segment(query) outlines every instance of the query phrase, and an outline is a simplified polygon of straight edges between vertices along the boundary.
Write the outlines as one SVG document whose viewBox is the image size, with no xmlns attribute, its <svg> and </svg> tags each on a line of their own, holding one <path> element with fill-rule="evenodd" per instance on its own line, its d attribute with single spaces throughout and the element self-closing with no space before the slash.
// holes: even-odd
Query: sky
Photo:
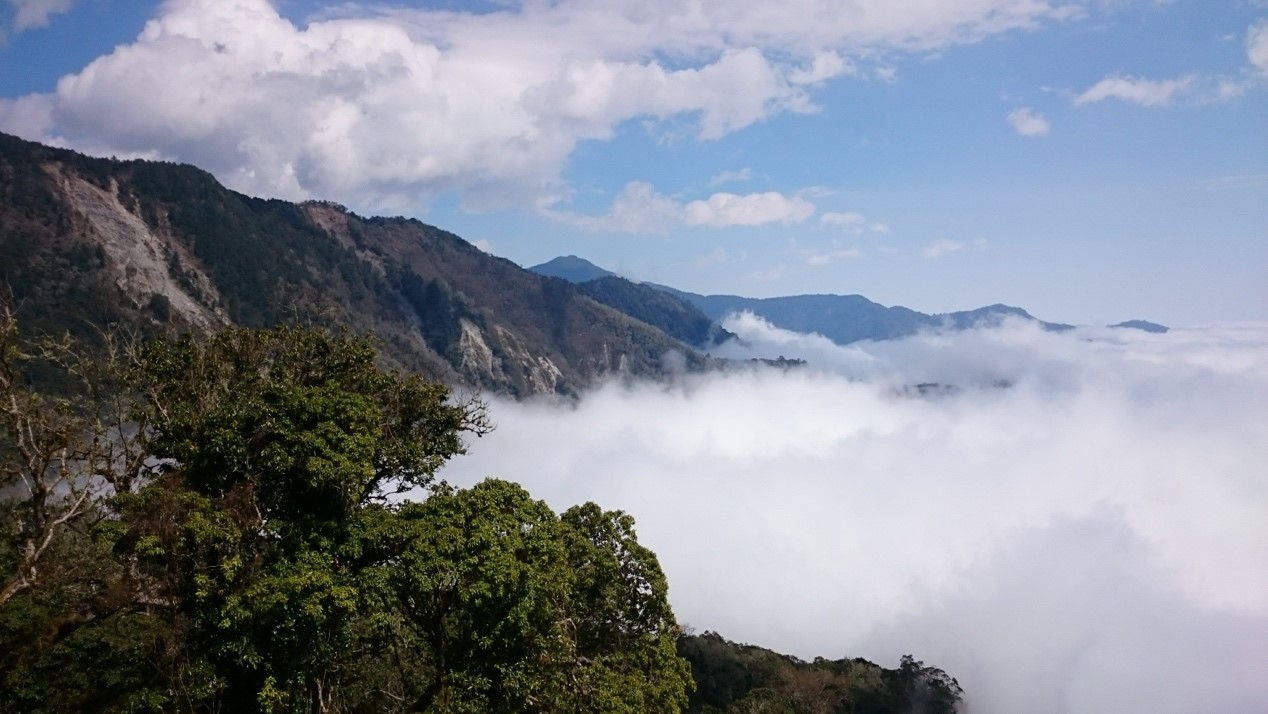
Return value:
<svg viewBox="0 0 1268 714">
<path fill-rule="evenodd" d="M 360 3 L 294 0 L 0 0 L 0 131 L 96 154 L 189 162 L 209 170 L 230 187 L 256 196 L 335 200 L 364 215 L 408 215 L 455 232 L 490 252 L 527 266 L 572 253 L 630 277 L 698 292 L 766 296 L 806 293 L 855 294 L 936 314 L 1001 302 L 1024 307 L 1043 319 L 1093 325 L 1140 317 L 1176 326 L 1268 319 L 1268 3 L 1263 0 L 608 0 L 511 0 Z"/>
<path fill-rule="evenodd" d="M 496 428 L 439 472 L 449 482 L 464 487 L 490 476 L 514 479 L 558 511 L 587 500 L 634 515 L 638 539 L 659 556 L 679 623 L 803 657 L 863 657 L 892 668 L 904 653 L 946 670 L 963 685 L 969 714 L 1263 713 L 1268 707 L 1268 438 L 1268 324 L 1187 328 L 1161 335 L 1100 327 L 1050 334 L 1029 323 L 846 346 L 773 328 L 750 314 L 727 322 L 745 343 L 729 343 L 731 357 L 799 355 L 810 365 L 789 371 L 766 367 L 683 376 L 673 384 L 610 382 L 570 404 L 496 399 L 489 406 Z M 923 381 L 957 387 L 923 396 L 911 386 Z"/>
</svg>

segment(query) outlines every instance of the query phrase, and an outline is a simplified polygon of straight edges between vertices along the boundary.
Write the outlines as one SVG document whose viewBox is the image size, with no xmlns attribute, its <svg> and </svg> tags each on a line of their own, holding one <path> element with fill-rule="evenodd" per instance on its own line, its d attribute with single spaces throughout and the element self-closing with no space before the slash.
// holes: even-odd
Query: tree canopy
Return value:
<svg viewBox="0 0 1268 714">
<path fill-rule="evenodd" d="M 7 596 L 0 609 L 0 711 L 432 711 L 681 711 L 687 704 L 690 670 L 675 650 L 679 630 L 668 604 L 665 580 L 653 553 L 638 545 L 630 516 L 586 504 L 559 515 L 511 482 L 492 480 L 462 490 L 435 481 L 437 469 L 464 449 L 463 434 L 481 434 L 491 428 L 479 401 L 456 401 L 443 385 L 378 368 L 372 341 L 321 330 L 282 327 L 270 330 L 231 329 L 206 338 L 183 337 L 149 342 L 94 373 L 111 375 L 110 382 L 85 378 L 77 396 L 50 402 L 27 390 L 22 374 L 42 353 L 20 345 L 12 328 L 0 340 L 6 404 L 3 457 L 5 527 L 0 556 Z M 393 495 L 420 488 L 425 497 L 405 502 Z"/>
</svg>

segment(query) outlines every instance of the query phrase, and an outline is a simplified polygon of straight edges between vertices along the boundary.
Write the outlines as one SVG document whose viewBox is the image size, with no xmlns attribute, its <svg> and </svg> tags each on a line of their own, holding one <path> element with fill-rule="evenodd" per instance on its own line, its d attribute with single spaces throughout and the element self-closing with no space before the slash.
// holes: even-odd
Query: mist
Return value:
<svg viewBox="0 0 1268 714">
<path fill-rule="evenodd" d="M 801 368 L 748 367 L 659 383 L 610 381 L 571 404 L 493 400 L 489 411 L 498 427 L 440 473 L 450 484 L 469 485 L 490 476 L 515 480 L 559 510 L 588 500 L 635 515 L 640 540 L 659 554 L 680 623 L 806 658 L 861 656 L 891 667 L 907 652 L 959 678 L 969 711 L 987 714 L 1124 712 L 1268 712 L 1268 324 L 1228 325 L 1158 334 L 1091 328 L 1051 334 L 1025 323 L 840 347 L 821 337 L 781 331 L 748 314 L 725 325 L 743 340 L 721 350 L 729 358 L 796 356 L 809 362 Z"/>
</svg>

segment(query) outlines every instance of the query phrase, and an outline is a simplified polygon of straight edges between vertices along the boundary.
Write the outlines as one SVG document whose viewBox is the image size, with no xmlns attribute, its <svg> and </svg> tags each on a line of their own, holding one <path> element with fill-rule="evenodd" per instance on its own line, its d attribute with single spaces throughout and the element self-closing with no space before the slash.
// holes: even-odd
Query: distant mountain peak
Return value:
<svg viewBox="0 0 1268 714">
<path fill-rule="evenodd" d="M 616 276 L 617 274 L 602 268 L 586 260 L 575 255 L 559 256 L 545 263 L 528 268 L 531 272 L 550 277 L 556 277 L 575 283 L 582 283 L 605 277 Z"/>
<path fill-rule="evenodd" d="M 1141 330 L 1150 333 L 1163 334 L 1169 332 L 1170 328 L 1164 325 L 1143 320 L 1134 319 L 1111 325 L 1114 328 L 1124 328 Z"/>
</svg>

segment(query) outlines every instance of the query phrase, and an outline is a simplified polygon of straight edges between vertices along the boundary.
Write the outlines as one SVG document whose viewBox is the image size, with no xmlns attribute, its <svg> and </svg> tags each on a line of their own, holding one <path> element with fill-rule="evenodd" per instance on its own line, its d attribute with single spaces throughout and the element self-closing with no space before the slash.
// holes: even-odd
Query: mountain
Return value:
<svg viewBox="0 0 1268 714">
<path fill-rule="evenodd" d="M 781 328 L 798 332 L 820 334 L 841 345 L 864 340 L 888 340 L 909 336 L 923 329 L 943 328 L 964 329 L 997 323 L 1011 317 L 1037 322 L 1047 330 L 1070 330 L 1070 325 L 1040 321 L 1021 308 L 997 304 L 973 310 L 931 315 L 900 306 L 887 307 L 859 295 L 814 294 L 768 298 L 750 298 L 728 295 L 699 295 L 659 285 L 652 285 L 694 304 L 713 320 L 720 320 L 731 313 L 748 311 Z"/>
<path fill-rule="evenodd" d="M 728 295 L 700 295 L 657 285 L 658 289 L 664 290 L 693 304 L 712 319 L 721 320 L 732 313 L 749 311 L 781 328 L 804 333 L 815 332 L 842 344 L 868 339 L 881 340 L 902 337 L 933 324 L 929 316 L 903 307 L 885 307 L 858 295 L 804 295 L 769 298 L 750 298 Z"/>
<path fill-rule="evenodd" d="M 641 285 L 666 293 L 694 307 L 716 324 L 731 313 L 750 312 L 781 328 L 798 332 L 820 334 L 841 345 L 864 340 L 885 340 L 903 338 L 925 329 L 949 328 L 958 330 L 993 324 L 1012 318 L 1035 322 L 1045 330 L 1060 331 L 1072 329 L 1072 325 L 1040 320 L 1021 308 L 1000 303 L 972 310 L 938 314 L 927 314 L 899 306 L 887 307 L 859 295 L 814 294 L 765 298 L 753 298 L 730 295 L 702 295 L 648 282 Z M 577 256 L 566 256 L 529 268 L 534 271 L 573 279 L 581 290 L 606 303 L 597 284 L 613 274 Z M 1154 332 L 1166 332 L 1165 326 L 1133 319 L 1115 326 L 1136 328 Z M 608 302 L 621 310 L 635 314 L 629 301 Z M 653 324 L 658 324 L 654 318 L 646 318 Z"/>
<path fill-rule="evenodd" d="M 1124 328 L 1141 330 L 1150 333 L 1163 334 L 1169 332 L 1170 328 L 1160 324 L 1147 321 L 1134 319 L 1111 325 L 1114 328 Z"/>
<path fill-rule="evenodd" d="M 146 336 L 186 328 L 204 332 L 225 325 L 265 326 L 287 321 L 345 326 L 357 332 L 376 332 L 387 360 L 447 382 L 520 396 L 541 393 L 572 394 L 594 380 L 616 373 L 661 374 L 667 353 L 682 353 L 690 369 L 703 366 L 706 359 L 658 329 L 595 300 L 566 280 L 541 276 L 483 252 L 457 236 L 409 218 L 364 218 L 330 202 L 295 203 L 254 198 L 225 189 L 210 174 L 189 165 L 93 158 L 0 134 L 0 290 L 8 288 L 26 332 L 66 333 L 86 342 L 99 340 L 101 327 L 116 325 Z"/>
<path fill-rule="evenodd" d="M 660 329 L 669 335 L 689 345 L 697 347 L 707 347 L 718 344 L 734 336 L 688 301 L 645 284 L 633 282 L 615 275 L 609 275 L 577 284 L 578 289 L 595 300 Z"/>
<path fill-rule="evenodd" d="M 527 268 L 532 272 L 545 276 L 560 278 L 573 283 L 582 283 L 606 277 L 616 277 L 617 274 L 602 268 L 589 261 L 573 255 L 556 257 L 548 262 Z"/>
</svg>

